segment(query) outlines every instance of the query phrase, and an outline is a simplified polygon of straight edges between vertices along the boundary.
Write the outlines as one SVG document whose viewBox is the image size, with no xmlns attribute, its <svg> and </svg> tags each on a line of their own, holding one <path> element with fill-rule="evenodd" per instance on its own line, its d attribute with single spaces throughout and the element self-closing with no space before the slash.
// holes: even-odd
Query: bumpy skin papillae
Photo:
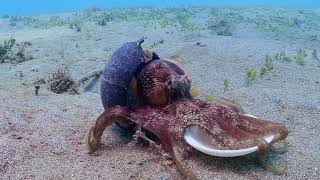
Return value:
<svg viewBox="0 0 320 180">
<path fill-rule="evenodd" d="M 128 87 L 130 82 L 137 72 L 140 67 L 144 65 L 145 61 L 143 50 L 141 49 L 141 45 L 144 41 L 144 38 L 142 38 L 137 41 L 131 42 L 126 43 L 116 50 L 113 54 L 111 58 L 108 62 L 103 72 L 101 80 L 101 87 L 100 92 L 103 105 L 105 109 L 117 105 L 127 106 L 129 102 L 128 101 Z"/>
<path fill-rule="evenodd" d="M 210 136 L 212 141 L 207 143 L 220 150 L 229 149 L 239 149 L 258 146 L 260 152 L 267 152 L 269 146 L 263 138 L 263 137 L 276 134 L 273 142 L 283 139 L 287 136 L 288 132 L 286 128 L 280 124 L 267 121 L 241 114 L 241 108 L 231 102 L 226 100 L 213 104 L 191 98 L 189 92 L 191 81 L 179 67 L 162 60 L 156 60 L 147 65 L 138 76 L 138 84 L 140 91 L 140 97 L 144 100 L 144 104 L 132 110 L 128 110 L 127 108 L 118 106 L 111 108 L 100 116 L 97 121 L 95 127 L 91 129 L 88 146 L 94 151 L 100 142 L 101 135 L 106 126 L 118 121 L 128 121 L 140 126 L 156 135 L 165 148 L 172 156 L 182 174 L 191 178 L 195 177 L 184 161 L 179 150 L 184 150 L 189 146 L 183 139 L 184 131 L 191 126 L 196 126 L 201 128 L 205 131 L 204 136 Z"/>
<path fill-rule="evenodd" d="M 212 144 L 219 149 L 241 149 L 255 146 L 260 144 L 260 139 L 269 135 L 278 134 L 280 135 L 275 141 L 285 138 L 287 134 L 286 128 L 279 124 L 252 118 L 238 114 L 225 107 L 207 103 L 200 100 L 195 100 L 184 99 L 175 101 L 170 104 L 160 108 L 147 108 L 137 109 L 133 112 L 130 113 L 130 119 L 134 122 L 140 125 L 156 135 L 169 151 L 172 144 L 186 145 L 183 140 L 184 131 L 188 126 L 196 125 L 206 130 L 207 131 L 207 135 L 212 137 L 212 142 L 207 142 Z"/>
<path fill-rule="evenodd" d="M 251 147 L 254 145 L 258 145 L 260 153 L 267 151 L 268 143 L 262 138 L 268 135 L 281 134 L 273 141 L 286 137 L 287 133 L 286 128 L 278 124 L 262 120 L 241 114 L 243 111 L 240 107 L 225 99 L 221 99 L 216 102 L 216 104 L 211 105 L 208 103 L 197 100 L 192 100 L 189 92 L 191 81 L 181 68 L 170 62 L 161 60 L 151 62 L 139 75 L 138 78 L 138 86 L 141 92 L 140 96 L 144 99 L 149 106 L 156 106 L 158 111 L 164 105 L 171 108 L 161 110 L 158 114 L 162 112 L 166 112 L 158 118 L 156 117 L 152 117 L 155 121 L 155 123 L 162 124 L 160 119 L 163 115 L 163 119 L 169 120 L 173 124 L 165 128 L 162 132 L 175 126 L 183 126 L 185 127 L 174 128 L 182 131 L 188 126 L 193 124 L 198 125 L 208 130 L 214 139 L 218 140 L 217 144 L 223 149 L 239 149 L 247 147 Z M 181 106 L 181 109 L 176 113 L 176 108 Z M 166 116 L 171 113 L 174 112 L 173 116 Z M 188 114 L 191 110 L 194 114 Z M 182 113 L 186 115 L 181 117 L 180 117 Z M 147 122 L 151 122 L 153 120 L 147 120 Z M 177 134 L 172 136 L 177 138 Z M 147 109 L 151 112 L 153 110 Z"/>
<path fill-rule="evenodd" d="M 155 106 L 155 107 L 169 104 L 174 101 L 180 98 L 187 98 L 191 99 L 190 91 L 191 85 L 191 80 L 180 67 L 173 63 L 169 61 L 163 60 L 154 60 L 148 67 L 143 69 L 137 78 L 138 90 L 139 94 L 138 97 L 141 98 L 142 105 Z"/>
</svg>

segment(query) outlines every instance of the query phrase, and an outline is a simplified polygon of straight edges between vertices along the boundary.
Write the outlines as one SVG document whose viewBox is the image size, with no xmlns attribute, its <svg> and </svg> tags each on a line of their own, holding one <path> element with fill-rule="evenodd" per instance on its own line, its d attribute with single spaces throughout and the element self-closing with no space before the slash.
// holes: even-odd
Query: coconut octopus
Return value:
<svg viewBox="0 0 320 180">
<path fill-rule="evenodd" d="M 197 179 L 194 173 L 191 171 L 183 157 L 183 155 L 196 149 L 208 154 L 225 157 L 239 156 L 256 151 L 263 154 L 269 152 L 270 144 L 277 142 L 286 138 L 288 134 L 287 128 L 281 124 L 264 120 L 244 113 L 240 106 L 226 99 L 219 99 L 214 103 L 210 103 L 192 97 L 190 93 L 191 83 L 191 78 L 184 70 L 174 63 L 167 60 L 161 59 L 154 53 L 149 55 L 143 52 L 140 46 L 144 39 L 135 42 L 127 43 L 116 51 L 107 65 L 102 82 L 101 95 L 105 110 L 98 118 L 95 125 L 90 129 L 87 140 L 87 147 L 90 153 L 98 149 L 104 129 L 114 123 L 123 127 L 130 128 L 136 131 L 139 136 L 151 142 L 155 141 L 160 143 L 164 146 L 164 150 L 170 154 L 178 169 L 182 176 L 189 179 Z M 136 92 L 134 96 L 128 92 L 133 76 L 136 81 Z M 117 65 L 121 65 L 123 76 L 118 77 L 115 71 L 119 70 Z M 113 92 L 112 88 L 119 89 Z M 121 83 L 117 83 L 120 79 Z"/>
</svg>

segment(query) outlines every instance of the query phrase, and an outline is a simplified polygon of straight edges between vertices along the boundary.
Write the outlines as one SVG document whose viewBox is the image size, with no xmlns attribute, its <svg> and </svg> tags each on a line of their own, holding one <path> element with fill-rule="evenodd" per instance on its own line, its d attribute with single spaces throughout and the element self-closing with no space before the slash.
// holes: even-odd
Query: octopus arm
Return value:
<svg viewBox="0 0 320 180">
<path fill-rule="evenodd" d="M 255 117 L 251 115 L 237 113 L 238 110 L 226 109 L 225 107 L 213 105 L 207 105 L 200 103 L 203 107 L 203 110 L 207 108 L 206 112 L 213 112 L 202 117 L 202 120 L 194 123 L 185 130 L 184 138 L 189 137 L 197 142 L 201 143 L 207 149 L 224 151 L 235 150 L 244 150 L 256 146 L 258 147 L 257 152 L 261 154 L 265 154 L 269 151 L 270 147 L 269 143 L 274 143 L 286 138 L 288 134 L 287 128 L 283 125 L 278 123 L 272 122 Z M 233 153 L 231 156 L 235 156 Z"/>
<path fill-rule="evenodd" d="M 99 147 L 101 140 L 102 135 L 104 130 L 109 126 L 114 123 L 123 124 L 130 124 L 129 117 L 128 118 L 129 113 L 127 109 L 124 107 L 118 106 L 114 106 L 116 107 L 109 108 L 102 113 L 98 118 L 96 122 L 95 126 L 91 127 L 88 134 L 87 139 L 87 143 L 86 143 L 89 153 L 91 153 L 95 151 Z"/>
<path fill-rule="evenodd" d="M 254 116 L 245 114 L 240 114 L 240 128 L 252 134 L 260 137 L 264 137 L 270 135 L 274 135 L 274 137 L 271 143 L 274 143 L 280 141 L 284 139 L 288 136 L 288 129 L 283 125 L 279 123 L 271 122 L 266 120 L 260 119 Z"/>
<path fill-rule="evenodd" d="M 185 160 L 184 161 L 183 154 L 181 148 L 180 149 L 178 145 L 173 145 L 172 148 L 172 157 L 175 163 L 177 168 L 181 174 L 185 179 L 192 180 L 196 180 L 198 179 L 194 173 L 190 168 Z"/>
</svg>

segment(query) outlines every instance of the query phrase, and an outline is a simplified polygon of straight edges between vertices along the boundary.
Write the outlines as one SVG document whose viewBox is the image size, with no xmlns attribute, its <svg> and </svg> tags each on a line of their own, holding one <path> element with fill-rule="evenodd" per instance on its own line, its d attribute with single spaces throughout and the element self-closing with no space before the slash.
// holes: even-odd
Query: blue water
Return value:
<svg viewBox="0 0 320 180">
<path fill-rule="evenodd" d="M 224 6 L 262 6 L 285 7 L 310 8 L 320 8 L 320 0 L 253 0 L 188 0 L 180 0 L 182 1 L 174 0 L 75 0 L 9 0 L 2 0 L 0 8 L 0 15 L 6 14 L 11 15 L 32 15 L 53 13 L 62 12 L 69 12 L 73 11 L 82 10 L 94 6 L 102 8 L 124 7 L 159 6 Z"/>
</svg>

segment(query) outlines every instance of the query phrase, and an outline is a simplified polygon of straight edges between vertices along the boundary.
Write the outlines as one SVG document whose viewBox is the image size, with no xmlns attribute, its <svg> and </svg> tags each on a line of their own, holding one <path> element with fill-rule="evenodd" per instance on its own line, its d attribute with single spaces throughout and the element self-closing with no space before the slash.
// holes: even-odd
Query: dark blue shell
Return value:
<svg viewBox="0 0 320 180">
<path fill-rule="evenodd" d="M 144 41 L 144 38 L 142 38 L 137 41 L 132 42 L 128 42 L 123 45 L 114 52 L 111 58 L 108 62 L 103 72 L 101 80 L 101 88 L 100 90 L 102 102 L 105 109 L 116 105 L 128 106 L 128 88 L 131 80 L 136 74 L 139 67 L 143 66 L 145 62 L 141 45 Z"/>
</svg>

